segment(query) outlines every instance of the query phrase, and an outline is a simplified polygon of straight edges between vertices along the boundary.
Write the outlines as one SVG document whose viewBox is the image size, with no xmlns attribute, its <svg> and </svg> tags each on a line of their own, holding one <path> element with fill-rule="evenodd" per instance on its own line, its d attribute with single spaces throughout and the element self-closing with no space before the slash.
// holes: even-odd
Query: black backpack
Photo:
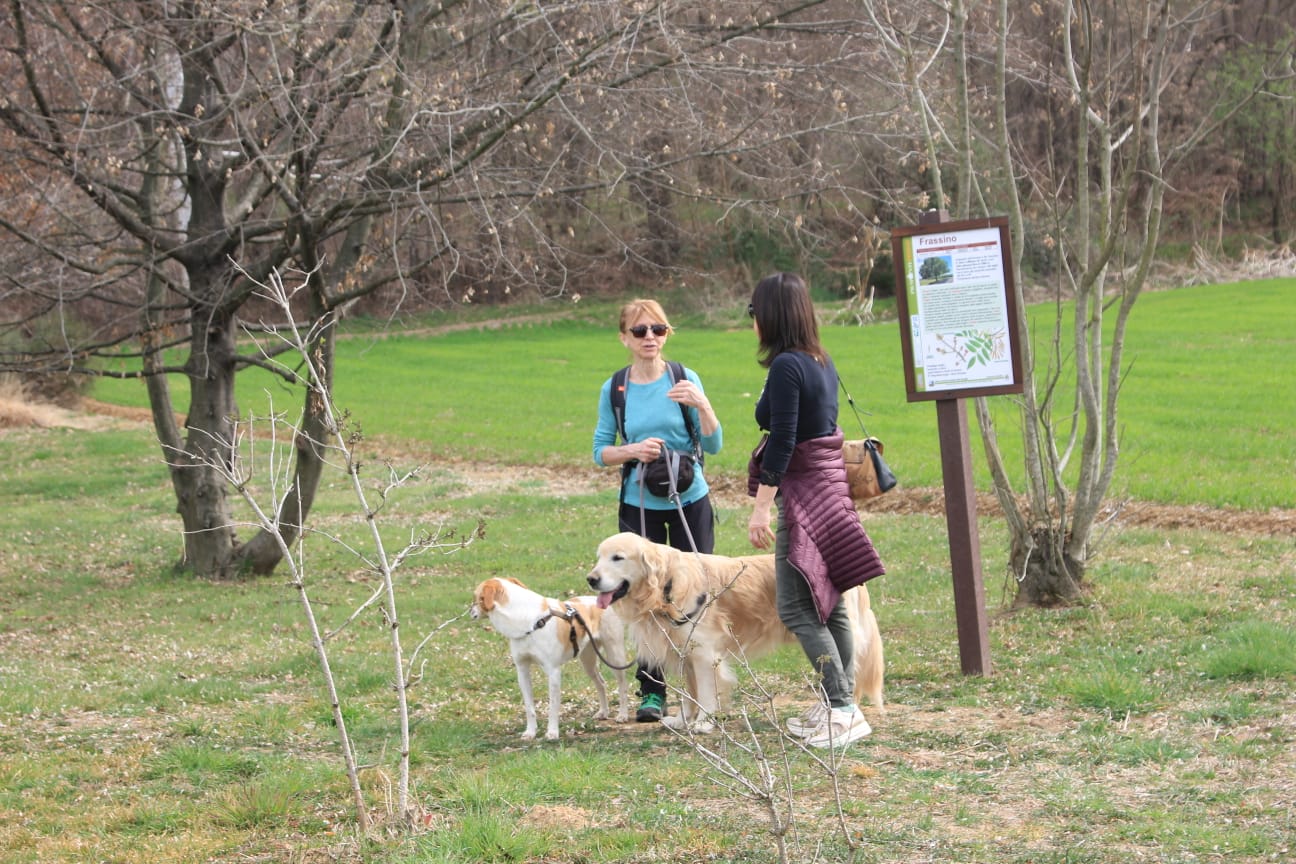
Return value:
<svg viewBox="0 0 1296 864">
<path fill-rule="evenodd" d="M 616 372 L 612 377 L 609 396 L 618 434 L 622 444 L 629 443 L 625 431 L 625 393 L 630 367 L 626 366 Z M 680 408 L 692 445 L 692 458 L 699 465 L 703 464 L 704 458 L 699 433 L 686 406 L 681 404 Z M 684 366 L 676 361 L 666 361 L 671 377 L 672 386 L 685 378 Z M 622 464 L 622 484 L 627 481 L 632 471 L 635 460 Z"/>
</svg>

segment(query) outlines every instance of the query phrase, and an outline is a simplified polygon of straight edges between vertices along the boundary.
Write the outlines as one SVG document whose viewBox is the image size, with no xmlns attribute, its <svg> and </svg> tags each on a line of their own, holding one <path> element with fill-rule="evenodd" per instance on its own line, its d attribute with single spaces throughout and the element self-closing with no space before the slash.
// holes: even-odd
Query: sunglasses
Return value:
<svg viewBox="0 0 1296 864">
<path fill-rule="evenodd" d="M 748 317 L 754 319 L 755 315 L 754 305 L 751 303 L 749 303 L 746 310 Z"/>
<path fill-rule="evenodd" d="M 650 330 L 655 337 L 665 337 L 670 331 L 670 326 L 663 324 L 654 324 L 652 325 L 639 325 L 628 328 L 628 332 L 637 339 L 644 339 Z"/>
</svg>

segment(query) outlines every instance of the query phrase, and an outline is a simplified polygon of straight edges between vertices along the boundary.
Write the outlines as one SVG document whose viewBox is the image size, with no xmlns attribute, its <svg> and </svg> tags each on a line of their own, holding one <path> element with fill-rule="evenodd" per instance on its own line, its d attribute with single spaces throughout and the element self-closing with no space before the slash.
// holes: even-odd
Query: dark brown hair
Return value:
<svg viewBox="0 0 1296 864">
<path fill-rule="evenodd" d="M 751 298 L 751 313 L 758 326 L 760 342 L 757 355 L 760 366 L 768 368 L 776 356 L 787 351 L 798 350 L 809 354 L 822 364 L 826 358 L 820 342 L 816 316 L 806 283 L 797 273 L 780 272 L 766 276 L 757 283 Z"/>
</svg>

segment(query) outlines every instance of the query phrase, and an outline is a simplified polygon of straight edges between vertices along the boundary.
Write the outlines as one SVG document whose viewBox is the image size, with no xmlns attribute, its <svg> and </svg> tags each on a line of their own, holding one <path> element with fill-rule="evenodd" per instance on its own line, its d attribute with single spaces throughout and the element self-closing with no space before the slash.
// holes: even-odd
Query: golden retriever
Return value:
<svg viewBox="0 0 1296 864">
<path fill-rule="evenodd" d="M 599 595 L 599 606 L 615 605 L 635 638 L 641 655 L 669 671 L 683 672 L 686 685 L 680 717 L 662 718 L 670 726 L 709 732 L 712 716 L 722 709 L 736 679 L 729 662 L 730 657 L 752 660 L 796 639 L 778 619 L 775 592 L 774 559 L 770 554 L 735 557 L 686 553 L 626 531 L 605 539 L 598 547 L 597 560 L 586 581 Z M 865 699 L 881 710 L 884 667 L 882 642 L 867 590 L 862 584 L 843 595 L 855 632 L 855 700 L 862 705 Z"/>
<path fill-rule="evenodd" d="M 515 579 L 490 578 L 476 586 L 470 614 L 473 619 L 486 615 L 494 629 L 508 639 L 524 704 L 526 724 L 522 740 L 533 740 L 537 733 L 537 718 L 532 687 L 532 667 L 539 666 L 546 675 L 549 701 L 546 740 L 558 739 L 561 698 L 561 669 L 564 663 L 577 658 L 596 688 L 599 700 L 597 719 L 606 719 L 609 714 L 608 690 L 598 667 L 597 648 L 615 672 L 618 687 L 619 705 L 616 722 L 627 722 L 629 715 L 629 696 L 626 669 L 625 627 L 616 612 L 599 608 L 594 597 L 580 597 L 564 602 L 541 596 Z"/>
</svg>

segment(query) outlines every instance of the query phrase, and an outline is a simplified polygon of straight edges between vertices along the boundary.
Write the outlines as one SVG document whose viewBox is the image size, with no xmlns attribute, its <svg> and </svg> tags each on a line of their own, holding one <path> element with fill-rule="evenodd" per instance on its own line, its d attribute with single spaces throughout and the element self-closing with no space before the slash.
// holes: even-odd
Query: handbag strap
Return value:
<svg viewBox="0 0 1296 864">
<path fill-rule="evenodd" d="M 839 373 L 836 374 L 842 391 L 845 395 L 847 400 L 855 415 L 863 433 L 863 437 L 867 439 L 869 435 L 865 427 L 860 410 L 856 405 L 845 385 Z"/>
</svg>

